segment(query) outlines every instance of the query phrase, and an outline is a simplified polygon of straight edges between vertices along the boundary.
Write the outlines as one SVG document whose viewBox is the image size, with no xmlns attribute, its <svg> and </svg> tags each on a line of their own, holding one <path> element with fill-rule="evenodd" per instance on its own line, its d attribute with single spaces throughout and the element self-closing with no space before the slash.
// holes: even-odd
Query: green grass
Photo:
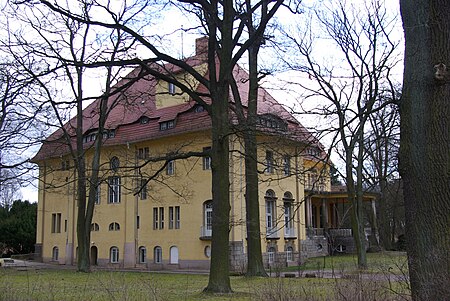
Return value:
<svg viewBox="0 0 450 301">
<path fill-rule="evenodd" d="M 391 291 L 406 291 L 405 286 L 401 281 L 390 283 L 380 278 L 381 273 L 374 275 L 374 281 L 353 278 L 339 279 L 305 278 L 248 278 L 240 276 L 231 276 L 231 284 L 235 293 L 228 295 L 209 295 L 201 293 L 208 283 L 208 275 L 175 274 L 163 273 L 141 272 L 99 271 L 88 273 L 78 273 L 73 270 L 36 270 L 20 271 L 12 269 L 0 269 L 0 301 L 7 300 L 74 300 L 79 301 L 90 300 L 94 301 L 107 300 L 190 300 L 253 300 L 353 300 L 362 293 L 367 294 L 365 300 L 395 300 L 396 294 Z M 307 270 L 349 268 L 356 267 L 356 260 L 354 256 L 346 255 L 340 256 L 310 259 L 302 268 Z M 394 253 L 383 253 L 381 254 L 368 254 L 368 259 L 370 271 L 382 273 L 381 269 L 386 270 L 400 260 L 405 260 L 405 256 Z M 290 268 L 297 271 L 297 266 Z"/>
<path fill-rule="evenodd" d="M 342 254 L 344 255 L 329 256 L 310 258 L 302 265 L 289 267 L 284 270 L 289 271 L 299 271 L 311 270 L 315 271 L 328 270 L 341 271 L 349 273 L 356 272 L 358 271 L 356 254 Z M 381 252 L 377 253 L 367 253 L 368 270 L 363 273 L 379 273 L 383 274 L 387 273 L 400 275 L 407 270 L 407 263 L 406 254 L 402 252 Z"/>
</svg>

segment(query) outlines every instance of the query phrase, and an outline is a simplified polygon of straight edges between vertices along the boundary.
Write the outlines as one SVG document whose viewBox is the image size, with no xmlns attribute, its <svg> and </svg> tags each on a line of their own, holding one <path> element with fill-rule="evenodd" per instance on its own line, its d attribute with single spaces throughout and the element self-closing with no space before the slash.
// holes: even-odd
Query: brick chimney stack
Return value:
<svg viewBox="0 0 450 301">
<path fill-rule="evenodd" d="M 207 54 L 208 50 L 208 37 L 206 36 L 202 37 L 195 40 L 196 46 L 196 55 L 202 55 Z"/>
</svg>

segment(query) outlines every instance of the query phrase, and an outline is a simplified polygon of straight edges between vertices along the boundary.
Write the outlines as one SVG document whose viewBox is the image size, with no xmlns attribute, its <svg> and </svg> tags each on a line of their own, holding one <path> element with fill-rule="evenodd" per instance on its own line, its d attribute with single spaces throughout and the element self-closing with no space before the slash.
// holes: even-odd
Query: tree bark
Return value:
<svg viewBox="0 0 450 301">
<path fill-rule="evenodd" d="M 400 171 L 403 179 L 406 222 L 406 240 L 412 295 L 413 300 L 449 300 L 450 290 L 450 175 L 450 86 L 447 68 L 442 68 L 442 77 L 436 76 L 434 66 L 441 63 L 450 66 L 450 2 L 446 0 L 400 0 L 405 39 L 404 77 L 401 107 L 401 126 Z"/>
</svg>

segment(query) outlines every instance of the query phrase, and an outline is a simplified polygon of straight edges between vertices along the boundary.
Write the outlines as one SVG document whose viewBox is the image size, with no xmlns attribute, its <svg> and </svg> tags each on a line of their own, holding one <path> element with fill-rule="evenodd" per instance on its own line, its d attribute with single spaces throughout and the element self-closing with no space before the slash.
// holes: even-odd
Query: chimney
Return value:
<svg viewBox="0 0 450 301">
<path fill-rule="evenodd" d="M 208 50 L 208 36 L 203 36 L 205 37 L 198 38 L 195 40 L 196 46 L 196 55 L 198 55 L 207 54 Z"/>
</svg>

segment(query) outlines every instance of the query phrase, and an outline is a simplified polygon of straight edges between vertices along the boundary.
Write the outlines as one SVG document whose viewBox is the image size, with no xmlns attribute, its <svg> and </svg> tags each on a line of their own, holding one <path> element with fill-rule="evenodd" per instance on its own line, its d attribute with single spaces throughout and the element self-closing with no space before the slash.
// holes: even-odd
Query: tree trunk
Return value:
<svg viewBox="0 0 450 301">
<path fill-rule="evenodd" d="M 249 47 L 249 92 L 248 101 L 247 124 L 244 130 L 245 152 L 245 167 L 246 193 L 245 197 L 246 205 L 247 246 L 247 276 L 261 276 L 266 277 L 268 276 L 264 268 L 262 256 L 260 225 L 259 202 L 259 180 L 257 168 L 257 141 L 256 134 L 257 112 L 258 90 L 258 68 L 257 63 L 260 44 L 260 38 L 255 43 Z"/>
<path fill-rule="evenodd" d="M 212 293 L 232 293 L 229 275 L 229 240 L 230 218 L 229 179 L 229 140 L 228 135 L 229 131 L 228 108 L 228 94 L 225 90 L 221 98 L 214 99 L 212 119 L 212 194 L 213 198 L 212 235 L 212 249 L 209 282 L 204 291 Z"/>
<path fill-rule="evenodd" d="M 405 59 L 404 78 L 401 108 L 401 127 L 400 170 L 403 180 L 406 222 L 406 241 L 412 294 L 413 300 L 449 300 L 450 292 L 450 213 L 450 85 L 447 67 L 440 65 L 442 77 L 436 76 L 434 66 L 441 63 L 450 66 L 450 2 L 446 0 L 400 0 L 405 38 Z"/>
</svg>

